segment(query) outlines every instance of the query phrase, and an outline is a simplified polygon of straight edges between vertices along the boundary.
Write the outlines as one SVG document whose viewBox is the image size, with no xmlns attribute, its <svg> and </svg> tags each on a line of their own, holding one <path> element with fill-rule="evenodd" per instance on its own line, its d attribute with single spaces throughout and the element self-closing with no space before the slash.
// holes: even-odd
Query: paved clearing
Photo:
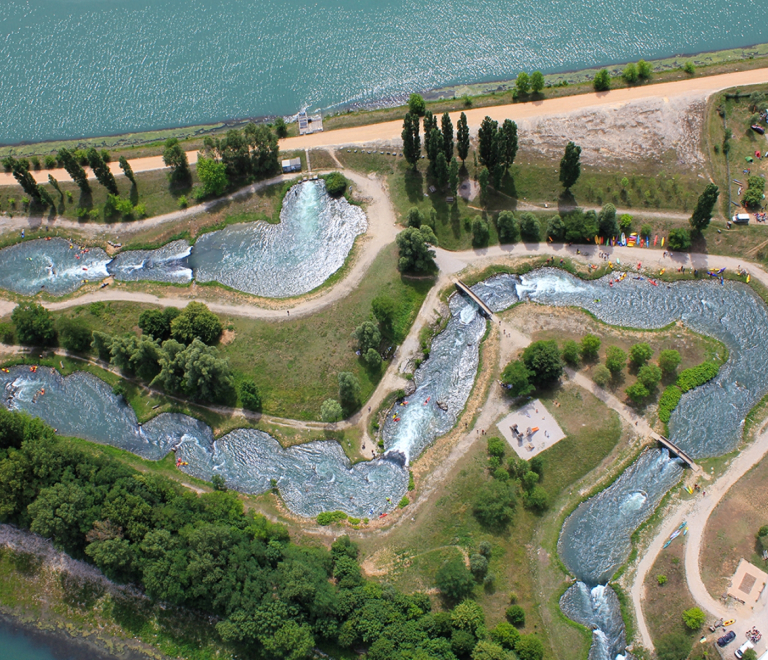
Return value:
<svg viewBox="0 0 768 660">
<path fill-rule="evenodd" d="M 548 449 L 566 436 L 555 419 L 540 400 L 536 399 L 511 413 L 497 423 L 499 430 L 510 445 L 520 458 L 527 460 Z M 512 429 L 516 426 L 519 433 L 516 437 Z"/>
</svg>

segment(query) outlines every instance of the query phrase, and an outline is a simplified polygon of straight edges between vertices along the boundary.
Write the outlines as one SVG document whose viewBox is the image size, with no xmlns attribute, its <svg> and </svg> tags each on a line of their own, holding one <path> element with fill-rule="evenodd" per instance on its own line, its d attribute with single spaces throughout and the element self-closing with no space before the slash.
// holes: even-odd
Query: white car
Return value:
<svg viewBox="0 0 768 660">
<path fill-rule="evenodd" d="M 740 660 L 743 656 L 744 652 L 749 649 L 754 649 L 754 643 L 750 640 L 748 640 L 738 648 L 735 652 L 735 656 Z"/>
</svg>

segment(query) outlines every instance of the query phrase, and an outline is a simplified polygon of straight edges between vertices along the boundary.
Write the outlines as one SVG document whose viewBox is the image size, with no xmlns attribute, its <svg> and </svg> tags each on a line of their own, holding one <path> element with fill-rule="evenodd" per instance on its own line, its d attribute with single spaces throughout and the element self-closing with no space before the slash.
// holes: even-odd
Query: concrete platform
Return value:
<svg viewBox="0 0 768 660">
<path fill-rule="evenodd" d="M 566 436 L 555 419 L 540 400 L 535 400 L 511 413 L 496 424 L 499 430 L 518 456 L 527 460 L 548 449 Z M 523 438 L 516 436 L 512 429 L 516 425 Z M 538 431 L 531 431 L 538 426 Z M 530 428 L 531 433 L 527 433 Z"/>
</svg>

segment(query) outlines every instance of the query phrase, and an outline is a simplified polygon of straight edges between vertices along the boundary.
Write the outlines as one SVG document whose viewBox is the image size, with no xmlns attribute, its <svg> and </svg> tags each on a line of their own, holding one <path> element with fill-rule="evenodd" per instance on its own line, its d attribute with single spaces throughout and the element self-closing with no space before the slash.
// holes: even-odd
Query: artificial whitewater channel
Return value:
<svg viewBox="0 0 768 660">
<path fill-rule="evenodd" d="M 390 416 L 382 429 L 386 453 L 376 460 L 351 465 L 336 441 L 314 442 L 285 449 L 266 433 L 250 429 L 236 430 L 216 440 L 207 425 L 181 414 L 162 414 L 140 426 L 134 413 L 103 381 L 82 372 L 63 378 L 54 370 L 15 367 L 0 375 L 4 406 L 37 415 L 65 434 L 119 447 L 156 461 L 174 447 L 187 473 L 206 480 L 219 473 L 232 488 L 251 493 L 266 492 L 274 478 L 289 509 L 309 517 L 323 511 L 340 509 L 356 517 L 372 517 L 391 510 L 407 489 L 407 467 L 433 440 L 453 427 L 469 396 L 478 366 L 479 345 L 487 325 L 473 303 L 456 294 L 450 301 L 451 316 L 445 329 L 434 339 L 429 359 L 414 373 L 415 391 L 409 398 L 409 405 L 398 408 L 399 422 Z M 747 413 L 768 389 L 768 309 L 748 286 L 729 282 L 681 282 L 657 287 L 630 277 L 611 288 L 607 278 L 586 282 L 559 270 L 544 268 L 523 276 L 499 275 L 473 286 L 473 291 L 497 312 L 523 299 L 543 304 L 584 308 L 608 324 L 646 329 L 660 328 L 679 319 L 694 331 L 717 338 L 727 346 L 730 358 L 713 381 L 684 395 L 669 424 L 671 440 L 695 458 L 724 454 L 738 446 Z M 594 630 L 590 659 L 609 660 L 625 654 L 625 636 L 618 601 L 607 582 L 629 555 L 631 534 L 648 518 L 666 492 L 680 480 L 684 468 L 664 450 L 648 449 L 608 488 L 579 506 L 564 524 L 558 547 L 562 559 L 578 580 L 561 598 L 561 607 L 568 616 Z"/>
<path fill-rule="evenodd" d="M 324 180 L 317 180 L 294 185 L 285 195 L 278 225 L 256 222 L 231 225 L 223 229 L 203 234 L 191 246 L 184 240 L 174 241 L 158 249 L 125 251 L 111 259 L 102 248 L 83 249 L 62 238 L 42 239 L 25 242 L 0 250 L 0 287 L 23 295 L 33 295 L 43 291 L 56 297 L 74 292 L 88 282 L 99 282 L 110 276 L 119 281 L 148 281 L 172 283 L 217 282 L 237 290 L 262 297 L 283 298 L 301 295 L 318 287 L 344 264 L 356 237 L 367 230 L 366 213 L 343 198 L 333 199 L 326 193 Z"/>
</svg>

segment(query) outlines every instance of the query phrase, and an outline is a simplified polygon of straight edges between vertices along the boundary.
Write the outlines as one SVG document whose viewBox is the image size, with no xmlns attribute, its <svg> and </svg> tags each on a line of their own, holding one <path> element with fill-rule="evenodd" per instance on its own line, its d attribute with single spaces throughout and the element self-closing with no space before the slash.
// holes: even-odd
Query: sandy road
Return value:
<svg viewBox="0 0 768 660">
<path fill-rule="evenodd" d="M 768 82 L 768 68 L 694 78 L 678 81 L 646 85 L 597 93 L 590 93 L 531 102 L 465 110 L 471 130 L 475 133 L 485 115 L 500 122 L 507 118 L 518 120 L 572 112 L 607 106 L 619 107 L 625 103 L 652 97 L 667 99 L 685 96 L 704 99 L 713 93 L 726 88 L 764 83 Z M 402 128 L 401 120 L 330 131 L 310 135 L 287 138 L 280 141 L 280 149 L 286 151 L 372 143 L 394 143 L 399 141 Z M 165 168 L 161 155 L 130 160 L 133 172 L 143 172 Z M 63 168 L 32 173 L 39 182 L 46 182 L 49 172 L 59 181 L 70 181 L 70 177 Z M 0 176 L 0 185 L 17 185 L 11 174 L 2 172 Z M 191 151 L 186 154 L 191 165 L 197 162 L 197 151 Z M 123 173 L 116 162 L 110 164 L 110 168 L 117 177 Z M 458 119 L 460 111 L 451 114 L 454 124 Z"/>
</svg>

